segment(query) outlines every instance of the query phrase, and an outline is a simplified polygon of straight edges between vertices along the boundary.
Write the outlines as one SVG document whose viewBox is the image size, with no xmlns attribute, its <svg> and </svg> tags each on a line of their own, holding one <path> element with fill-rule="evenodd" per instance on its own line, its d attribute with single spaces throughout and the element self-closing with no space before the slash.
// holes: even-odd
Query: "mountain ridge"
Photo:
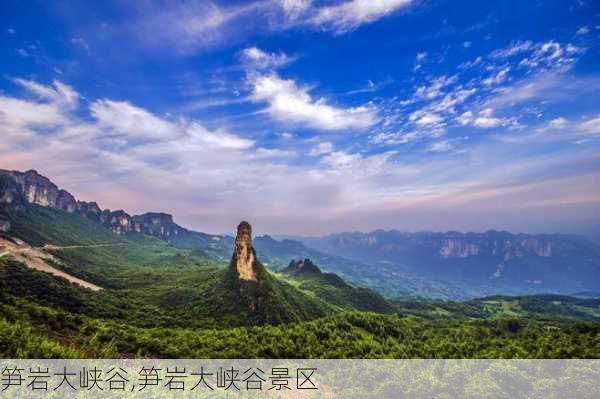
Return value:
<svg viewBox="0 0 600 399">
<path fill-rule="evenodd" d="M 355 232 L 330 234 L 322 237 L 284 237 L 281 242 L 268 235 L 256 237 L 255 244 L 259 249 L 261 261 L 271 270 L 282 270 L 292 258 L 313 258 L 322 266 L 357 284 L 371 287 L 390 296 L 417 295 L 452 298 L 456 299 L 498 294 L 556 293 L 563 294 L 582 291 L 596 291 L 600 289 L 600 246 L 582 236 L 563 234 L 530 234 L 491 230 L 482 233 L 450 231 L 446 232 L 419 232 L 415 233 L 378 229 L 368 233 Z M 139 215 L 131 215 L 122 210 L 101 210 L 96 202 L 79 201 L 70 193 L 59 188 L 46 177 L 33 170 L 24 172 L 0 170 L 0 232 L 10 232 L 10 221 L 5 212 L 6 207 L 20 208 L 27 202 L 80 215 L 107 228 L 117 235 L 135 232 L 157 237 L 178 248 L 190 250 L 225 261 L 234 242 L 233 237 L 207 234 L 185 228 L 174 222 L 172 215 L 160 212 L 149 212 Z"/>
</svg>

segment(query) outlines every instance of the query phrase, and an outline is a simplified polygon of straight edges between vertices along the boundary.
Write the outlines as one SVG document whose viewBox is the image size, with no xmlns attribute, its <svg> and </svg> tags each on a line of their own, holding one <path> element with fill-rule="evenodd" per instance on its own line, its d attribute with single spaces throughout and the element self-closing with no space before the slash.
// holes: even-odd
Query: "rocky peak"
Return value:
<svg viewBox="0 0 600 399">
<path fill-rule="evenodd" d="M 285 274 L 296 275 L 308 275 L 321 274 L 321 271 L 310 259 L 306 258 L 306 259 L 297 261 L 293 260 L 290 263 L 282 272 Z"/>
<path fill-rule="evenodd" d="M 243 221 L 237 226 L 237 233 L 235 241 L 235 248 L 233 258 L 233 263 L 236 269 L 238 278 L 241 280 L 252 281 L 256 281 L 257 279 L 256 271 L 254 265 L 256 257 L 254 249 L 252 246 L 252 229 L 250 223 Z"/>
<path fill-rule="evenodd" d="M 181 233 L 186 231 L 185 229 L 175 223 L 174 223 L 172 215 L 165 213 L 150 212 L 140 215 L 133 216 L 133 219 L 136 223 L 136 229 L 139 227 L 142 233 L 162 238 L 168 238 L 179 235 Z"/>
<path fill-rule="evenodd" d="M 123 234 L 131 232 L 136 232 L 155 236 L 160 238 L 167 239 L 187 231 L 174 222 L 172 215 L 164 213 L 148 213 L 137 216 L 132 216 L 122 210 L 112 211 L 108 209 L 102 210 L 96 202 L 77 201 L 73 195 L 66 191 L 59 188 L 46 177 L 34 170 L 30 170 L 25 172 L 0 170 L 0 207 L 16 209 L 22 209 L 27 203 L 78 214 L 106 227 L 116 234 Z M 3 223 L 4 228 L 9 228 Z"/>
<path fill-rule="evenodd" d="M 99 223 L 101 217 L 102 211 L 96 202 L 91 202 L 77 201 L 78 208 L 78 212 L 83 216 L 94 221 Z"/>
<path fill-rule="evenodd" d="M 41 175 L 36 170 L 29 170 L 25 172 L 11 171 L 10 174 L 21 187 L 22 193 L 27 201 L 30 203 L 62 210 L 69 212 L 74 212 L 78 209 L 77 202 L 73 196 L 69 192 L 60 189 L 46 177 Z"/>
<path fill-rule="evenodd" d="M 135 230 L 135 224 L 130 215 L 122 210 L 112 211 L 106 210 L 102 212 L 101 218 L 101 222 L 106 225 L 113 233 L 118 234 L 124 234 Z"/>
<path fill-rule="evenodd" d="M 5 208 L 21 209 L 26 203 L 26 200 L 23 195 L 20 187 L 15 180 L 8 171 L 0 170 L 0 209 Z"/>
</svg>

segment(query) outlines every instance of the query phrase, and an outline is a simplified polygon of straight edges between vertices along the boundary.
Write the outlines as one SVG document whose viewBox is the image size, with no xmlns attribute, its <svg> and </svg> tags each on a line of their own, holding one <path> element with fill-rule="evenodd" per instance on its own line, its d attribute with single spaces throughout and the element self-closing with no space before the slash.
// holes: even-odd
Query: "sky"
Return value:
<svg viewBox="0 0 600 399">
<path fill-rule="evenodd" d="M 82 200 L 96 200 L 102 208 L 123 209 L 133 214 L 154 211 L 169 212 L 183 226 L 212 233 L 231 232 L 240 220 L 248 219 L 259 233 L 317 235 L 343 231 L 367 231 L 376 229 L 485 231 L 492 228 L 520 232 L 593 232 L 600 224 L 600 3 L 594 0 L 498 1 L 418 0 L 286 0 L 133 2 L 121 0 L 94 3 L 83 1 L 4 1 L 0 2 L 0 168 L 20 170 L 35 169 Z"/>
</svg>

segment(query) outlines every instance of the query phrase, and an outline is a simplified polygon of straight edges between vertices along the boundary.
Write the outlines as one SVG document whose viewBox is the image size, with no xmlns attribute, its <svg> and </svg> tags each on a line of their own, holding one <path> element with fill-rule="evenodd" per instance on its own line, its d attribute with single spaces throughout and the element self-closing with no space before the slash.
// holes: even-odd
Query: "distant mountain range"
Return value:
<svg viewBox="0 0 600 399">
<path fill-rule="evenodd" d="M 530 235 L 496 231 L 489 231 L 482 233 L 466 233 L 454 232 L 438 233 L 428 232 L 412 233 L 377 230 L 369 233 L 340 233 L 318 238 L 295 238 L 307 246 L 327 254 L 344 257 L 375 267 L 384 274 L 401 273 L 440 280 L 463 287 L 466 292 L 478 290 L 480 294 L 505 293 L 515 294 L 545 292 L 570 293 L 578 291 L 593 291 L 600 287 L 600 246 L 585 237 L 571 235 L 553 234 Z"/>
<path fill-rule="evenodd" d="M 369 233 L 342 233 L 321 237 L 290 237 L 279 240 L 267 235 L 255 237 L 254 242 L 262 264 L 274 271 L 285 269 L 291 260 L 309 258 L 325 270 L 336 273 L 356 284 L 371 287 L 389 296 L 420 296 L 458 299 L 495 294 L 508 294 L 596 292 L 600 290 L 600 245 L 583 237 L 557 234 L 544 235 L 513 234 L 506 232 L 464 233 L 456 232 L 436 233 L 430 232 L 412 233 L 377 230 Z M 102 210 L 96 202 L 80 202 L 70 193 L 59 188 L 47 178 L 32 170 L 25 172 L 0 170 L 0 231 L 10 232 L 10 221 L 4 209 L 8 207 L 17 209 L 32 204 L 77 214 L 104 226 L 115 234 L 142 233 L 167 241 L 176 248 L 186 249 L 224 261 L 229 260 L 234 239 L 230 236 L 208 234 L 187 229 L 175 223 L 171 215 L 159 212 L 131 215 L 122 210 Z"/>
</svg>

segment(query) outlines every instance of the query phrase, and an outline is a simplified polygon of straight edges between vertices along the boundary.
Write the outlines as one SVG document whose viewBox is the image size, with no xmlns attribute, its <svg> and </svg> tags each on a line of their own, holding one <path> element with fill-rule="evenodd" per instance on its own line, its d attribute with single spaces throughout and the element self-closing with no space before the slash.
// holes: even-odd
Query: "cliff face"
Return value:
<svg viewBox="0 0 600 399">
<path fill-rule="evenodd" d="M 480 255 L 496 256 L 500 255 L 506 260 L 524 257 L 528 255 L 534 255 L 540 257 L 551 257 L 553 254 L 553 248 L 561 244 L 550 239 L 539 238 L 526 236 L 517 236 L 501 238 L 487 237 L 479 235 L 468 239 L 470 237 L 455 237 L 443 239 L 440 245 L 439 254 L 444 258 L 463 258 Z"/>
<path fill-rule="evenodd" d="M 174 223 L 171 215 L 163 213 L 148 213 L 137 216 L 132 216 L 122 210 L 112 211 L 108 209 L 102 210 L 96 202 L 77 201 L 73 195 L 66 191 L 59 188 L 47 178 L 32 170 L 24 172 L 14 171 L 0 171 L 0 207 L 4 208 L 21 209 L 28 203 L 78 214 L 105 226 L 116 234 L 124 234 L 132 232 L 136 232 L 150 235 L 165 239 L 178 235 L 187 230 Z M 10 226 L 7 220 L 1 227 L 8 230 Z"/>
<path fill-rule="evenodd" d="M 363 254 L 376 253 L 391 260 L 397 255 L 418 252 L 433 254 L 442 259 L 454 259 L 478 257 L 484 256 L 501 258 L 505 260 L 522 258 L 530 256 L 545 258 L 560 256 L 566 251 L 570 251 L 574 249 L 563 236 L 543 235 L 512 234 L 504 232 L 491 231 L 483 233 L 460 233 L 456 232 L 438 233 L 407 233 L 395 231 L 375 231 L 371 233 L 344 233 L 307 241 L 308 245 L 328 253 L 338 254 L 349 253 Z"/>
<path fill-rule="evenodd" d="M 26 172 L 13 171 L 9 173 L 22 188 L 22 192 L 28 202 L 42 206 L 63 210 L 71 213 L 76 211 L 78 208 L 75 198 L 68 192 L 60 189 L 47 178 L 39 174 L 35 170 L 30 170 Z"/>
<path fill-rule="evenodd" d="M 236 238 L 235 241 L 235 248 L 232 262 L 235 266 L 238 278 L 241 280 L 250 281 L 257 281 L 257 276 L 254 265 L 255 263 L 255 252 L 252 246 L 252 236 L 251 238 L 252 230 L 250 224 L 244 221 L 238 225 Z"/>
<path fill-rule="evenodd" d="M 134 228 L 139 232 L 165 239 L 171 238 L 187 231 L 187 230 L 174 223 L 172 215 L 164 213 L 146 213 L 141 215 L 133 216 L 133 220 L 135 224 Z"/>
</svg>

